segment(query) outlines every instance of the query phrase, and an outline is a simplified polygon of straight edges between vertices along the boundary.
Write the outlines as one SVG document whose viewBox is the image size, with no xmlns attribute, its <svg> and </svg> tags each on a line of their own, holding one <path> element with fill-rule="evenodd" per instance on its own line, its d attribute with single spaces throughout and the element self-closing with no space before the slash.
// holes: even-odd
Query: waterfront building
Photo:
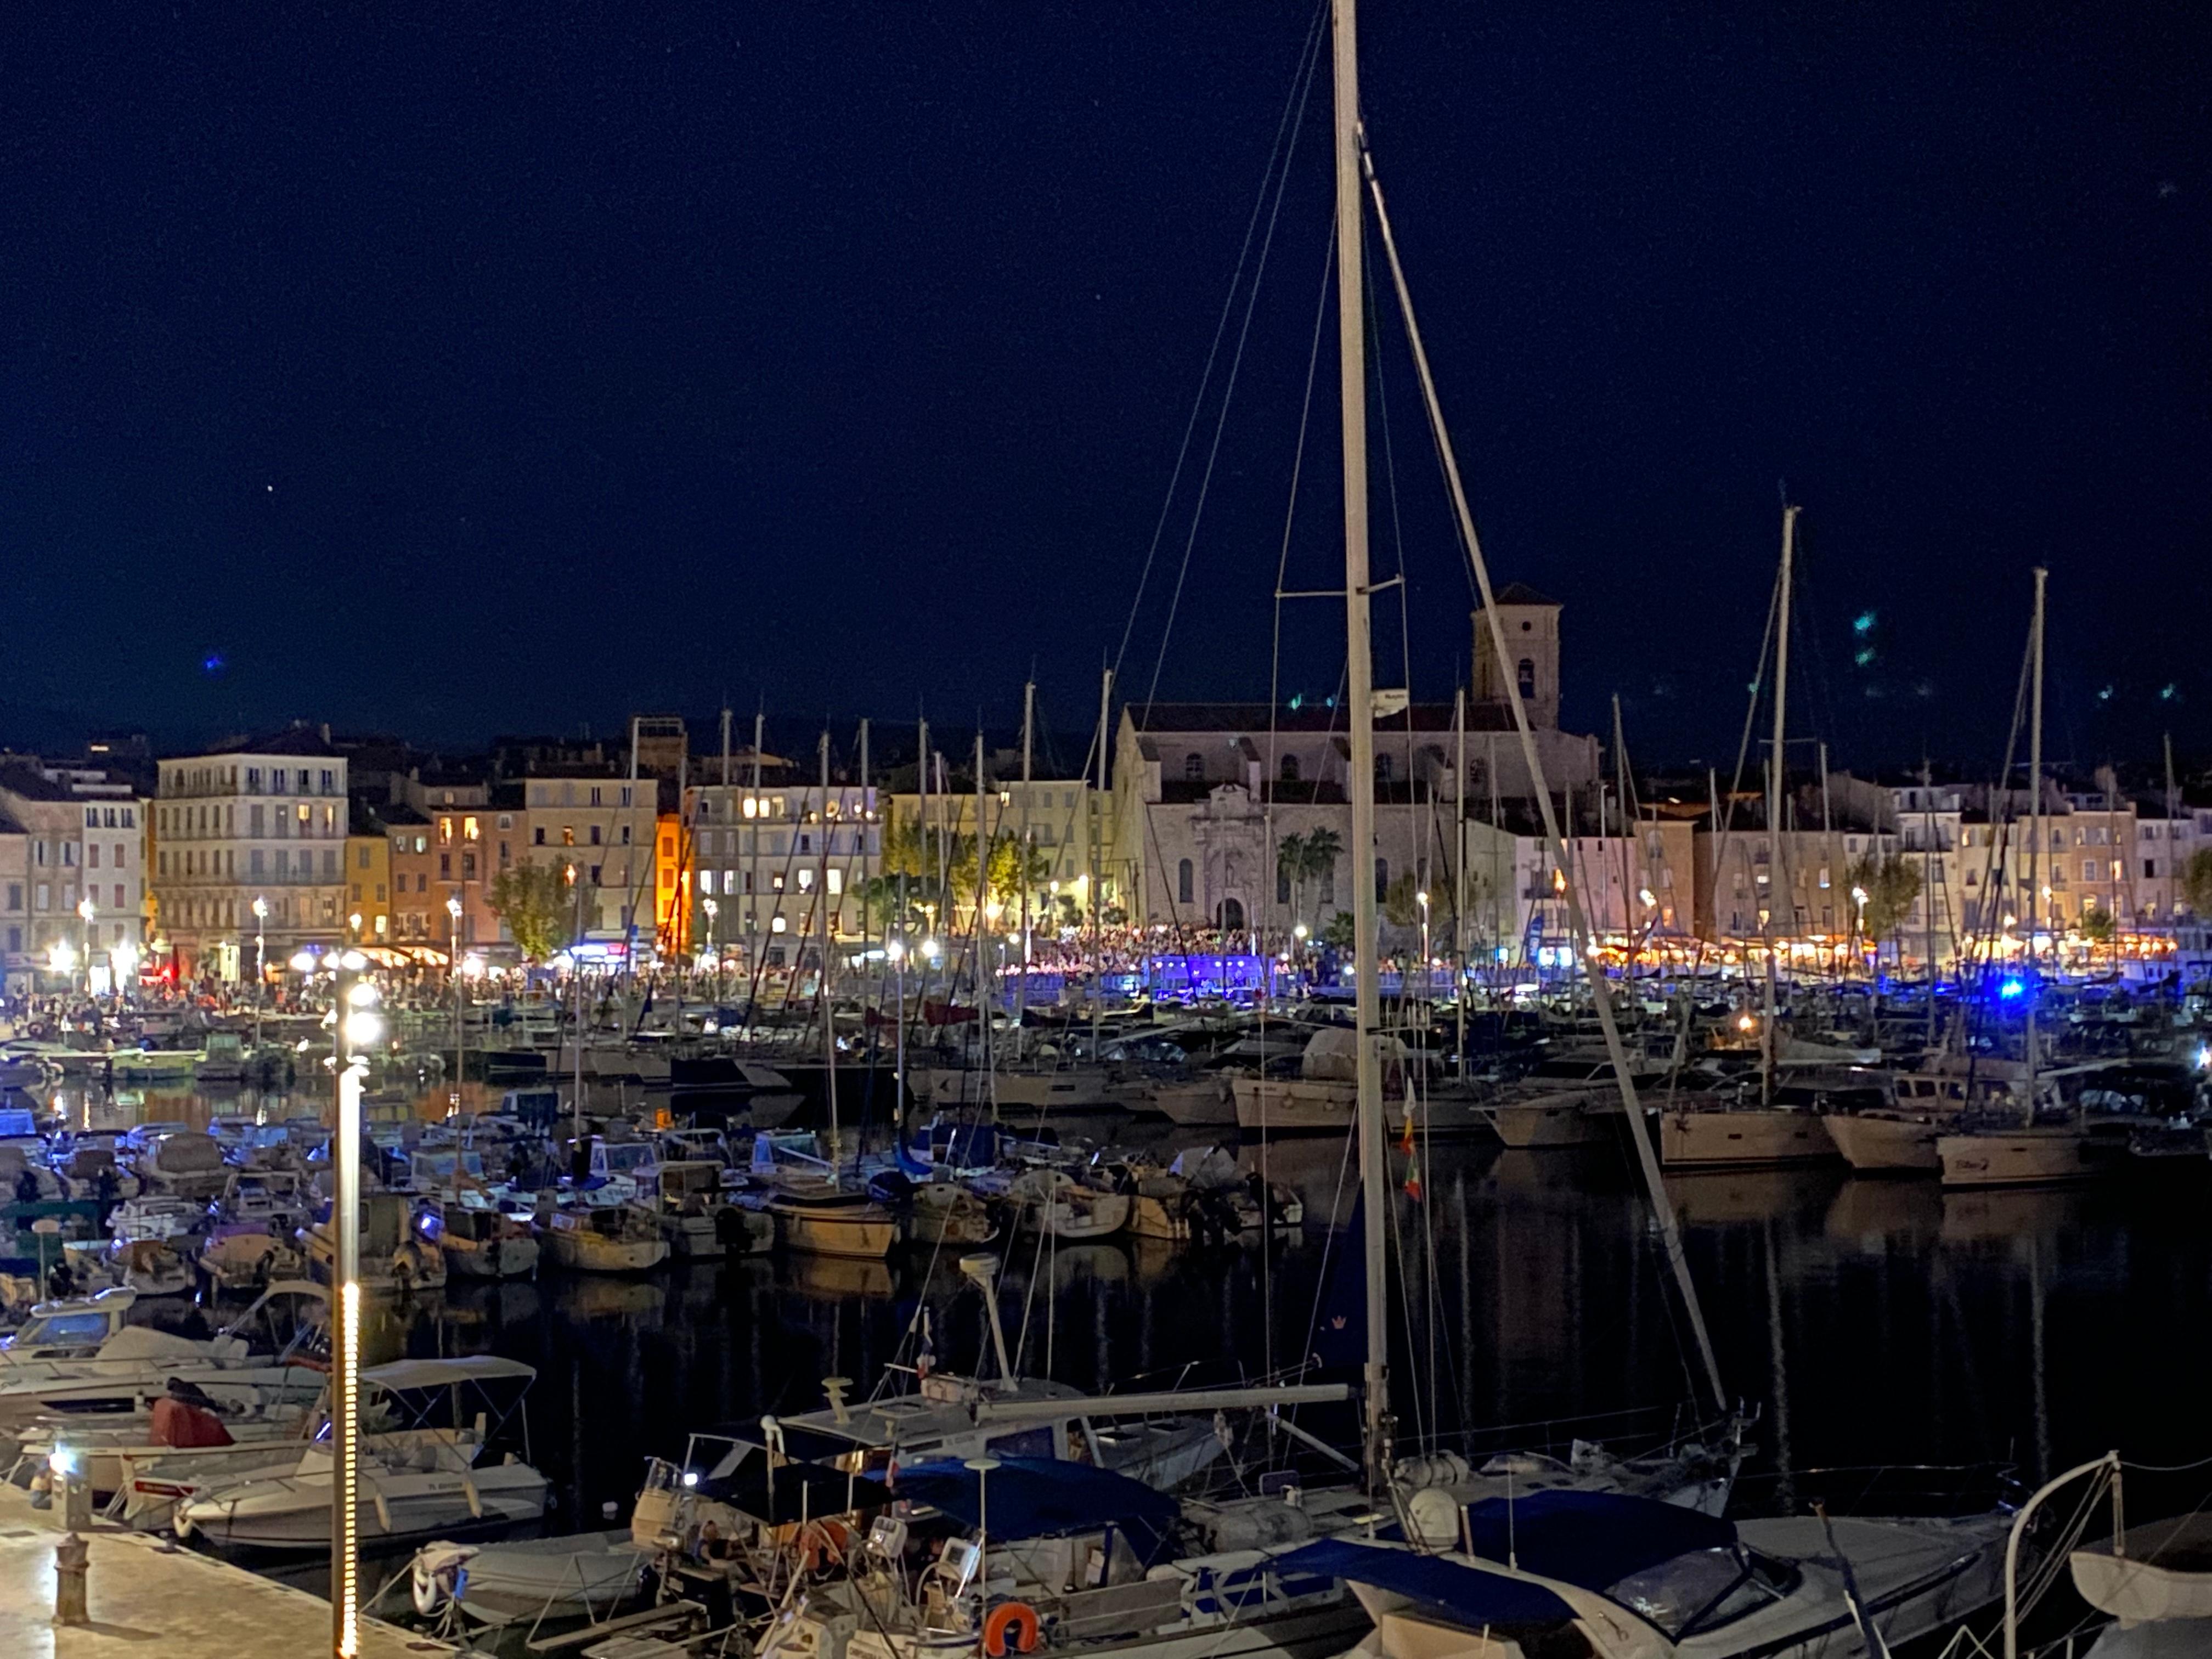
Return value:
<svg viewBox="0 0 2212 1659">
<path fill-rule="evenodd" d="M 682 821 L 676 831 L 679 850 L 690 848 L 678 872 L 690 882 L 684 901 L 690 940 L 696 950 L 744 950 L 751 959 L 778 966 L 805 960 L 805 941 L 817 940 L 825 919 L 835 939 L 857 940 L 870 929 L 863 896 L 867 880 L 880 869 L 883 843 L 877 790 L 834 781 L 827 791 L 787 769 L 782 782 L 696 785 L 685 791 Z M 703 909 L 708 899 L 717 907 L 711 919 Z"/>
<path fill-rule="evenodd" d="M 345 881 L 341 865 L 349 823 L 346 763 L 323 732 L 300 723 L 283 731 L 222 744 L 202 754 L 161 760 L 154 812 L 157 848 L 155 881 L 161 926 L 179 979 L 208 976 L 233 981 L 252 973 L 255 898 L 266 902 L 264 963 L 273 970 L 302 948 L 325 950 L 343 939 Z"/>
<path fill-rule="evenodd" d="M 98 765 L 68 765 L 16 757 L 0 769 L 0 812 L 9 828 L 0 829 L 0 866 L 7 903 L 0 924 L 7 981 L 17 989 L 40 983 L 80 983 L 88 969 L 94 984 L 111 983 L 118 972 L 133 975 L 142 957 L 144 931 L 144 802 L 126 775 Z"/>
<path fill-rule="evenodd" d="M 356 797 L 352 799 L 344 861 L 347 880 L 346 901 L 350 933 L 355 941 L 386 946 L 391 939 L 391 852 L 388 826 Z"/>
</svg>

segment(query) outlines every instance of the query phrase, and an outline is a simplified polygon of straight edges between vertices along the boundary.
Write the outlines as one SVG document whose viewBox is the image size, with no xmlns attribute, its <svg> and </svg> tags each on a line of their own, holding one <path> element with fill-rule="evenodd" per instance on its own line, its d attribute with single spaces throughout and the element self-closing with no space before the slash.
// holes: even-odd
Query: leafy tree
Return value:
<svg viewBox="0 0 2212 1659">
<path fill-rule="evenodd" d="M 2091 961 L 2094 964 L 2099 948 L 2109 949 L 2118 935 L 2118 921 L 2112 912 L 2091 903 L 2084 908 L 2078 924 L 2078 933 L 2089 943 Z"/>
<path fill-rule="evenodd" d="M 1870 853 L 1852 862 L 1845 870 L 1846 886 L 1853 894 L 1867 937 L 1877 943 L 1893 938 L 1905 921 L 1920 892 L 1923 880 L 1920 868 L 1906 857 L 1893 854 L 1886 858 Z M 1859 891 L 1867 895 L 1863 903 L 1855 899 Z"/>
<path fill-rule="evenodd" d="M 1407 872 L 1394 878 L 1386 888 L 1382 902 L 1383 916 L 1395 926 L 1401 927 L 1417 927 L 1422 920 L 1422 908 L 1419 902 L 1419 889 L 1413 874 Z M 1431 903 L 1434 904 L 1436 896 L 1431 895 Z M 1432 915 L 1431 921 L 1441 920 Z"/>
<path fill-rule="evenodd" d="M 497 872 L 486 891 L 490 908 L 500 917 L 526 962 L 543 962 L 575 939 L 578 916 L 596 915 L 597 890 L 580 866 L 559 866 L 526 861 Z"/>
<path fill-rule="evenodd" d="M 2194 851 L 2183 866 L 2179 881 L 2179 896 L 2198 917 L 2212 915 L 2212 847 Z"/>
<path fill-rule="evenodd" d="M 1026 859 L 1021 836 L 1014 830 L 1002 830 L 992 838 L 989 865 L 989 896 L 1006 906 L 1018 907 L 1025 884 L 1032 891 L 1052 877 L 1054 864 L 1052 854 L 1033 845 L 1028 848 Z"/>
<path fill-rule="evenodd" d="M 1325 944 L 1340 950 L 1352 948 L 1356 941 L 1356 924 L 1353 913 L 1338 909 L 1322 931 L 1322 939 Z"/>
<path fill-rule="evenodd" d="M 1333 829 L 1318 828 L 1304 835 L 1293 834 L 1283 837 L 1278 846 L 1278 866 L 1293 885 L 1293 912 L 1301 918 L 1304 915 L 1306 890 L 1310 884 L 1329 876 L 1342 849 L 1341 839 Z"/>
</svg>

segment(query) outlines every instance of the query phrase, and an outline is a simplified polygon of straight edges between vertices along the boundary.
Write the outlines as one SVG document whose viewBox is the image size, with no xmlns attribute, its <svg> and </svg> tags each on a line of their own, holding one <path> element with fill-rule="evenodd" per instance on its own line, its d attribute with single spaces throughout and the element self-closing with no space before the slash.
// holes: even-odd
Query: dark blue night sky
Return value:
<svg viewBox="0 0 2212 1659">
<path fill-rule="evenodd" d="M 185 4 L 15 9 L 0 30 L 8 120 L 0 128 L 0 532 L 12 626 L 6 717 L 143 726 L 173 742 L 296 714 L 447 740 L 767 700 L 785 718 L 1011 720 L 1031 663 L 1060 730 L 1090 720 L 1099 663 L 1115 653 L 1313 15 L 1304 5 Z M 1804 508 L 1802 726 L 1861 763 L 1935 751 L 1990 765 L 2003 742 L 2037 561 L 2052 568 L 2051 751 L 2083 763 L 2212 744 L 2208 538 L 2212 25 L 2194 4 L 1503 4 L 1375 0 L 1363 9 L 1367 118 L 1495 570 L 1566 600 L 1570 722 L 1595 727 L 1618 691 L 1636 750 L 1652 760 L 1731 752 L 1772 575 L 1782 480 Z M 1188 469 L 1122 667 L 1127 691 L 1261 697 L 1270 684 L 1271 605 L 1328 227 L 1326 76 L 1307 103 L 1172 634 L 1161 640 L 1193 507 Z M 1379 318 L 1376 545 L 1407 568 L 1407 629 L 1382 616 L 1378 674 L 1442 697 L 1466 658 L 1468 594 L 1396 319 Z M 1291 586 L 1323 585 L 1338 553 L 1333 367 L 1324 356 L 1288 561 Z M 1328 694 L 1341 663 L 1337 612 L 1306 603 L 1284 629 L 1280 693 Z"/>
</svg>

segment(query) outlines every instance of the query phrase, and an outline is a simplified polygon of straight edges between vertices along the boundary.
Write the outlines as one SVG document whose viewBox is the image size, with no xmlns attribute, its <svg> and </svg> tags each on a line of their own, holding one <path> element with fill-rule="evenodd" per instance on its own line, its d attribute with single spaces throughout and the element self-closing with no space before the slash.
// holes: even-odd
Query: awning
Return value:
<svg viewBox="0 0 2212 1659">
<path fill-rule="evenodd" d="M 1279 1557 L 1272 1565 L 1276 1574 L 1326 1576 L 1387 1590 L 1448 1614 L 1455 1623 L 1473 1626 L 1559 1622 L 1574 1617 L 1574 1609 L 1554 1591 L 1540 1584 L 1405 1548 L 1360 1544 L 1344 1540 L 1326 1540 Z"/>
<path fill-rule="evenodd" d="M 1181 1510 L 1176 1499 L 1131 1478 L 1091 1466 L 1059 1460 L 1007 1457 L 983 1474 L 957 1460 L 931 1461 L 901 1469 L 895 1490 L 898 1497 L 929 1505 L 998 1539 L 1023 1540 L 1119 1527 L 1127 1534 L 1139 1556 L 1149 1563 L 1166 1544 Z"/>
<path fill-rule="evenodd" d="M 533 1381 L 537 1374 L 535 1368 L 518 1361 L 488 1355 L 468 1357 L 407 1359 L 365 1369 L 361 1375 L 362 1382 L 390 1391 L 418 1390 L 453 1386 L 466 1382 L 501 1380 Z"/>
<path fill-rule="evenodd" d="M 1733 1525 L 1685 1507 L 1641 1498 L 1562 1489 L 1545 1489 L 1511 1501 L 1494 1498 L 1468 1506 L 1470 1553 L 1490 1561 L 1514 1561 L 1521 1571 L 1600 1591 L 1631 1575 L 1688 1553 L 1734 1547 L 1738 1536 Z"/>
</svg>

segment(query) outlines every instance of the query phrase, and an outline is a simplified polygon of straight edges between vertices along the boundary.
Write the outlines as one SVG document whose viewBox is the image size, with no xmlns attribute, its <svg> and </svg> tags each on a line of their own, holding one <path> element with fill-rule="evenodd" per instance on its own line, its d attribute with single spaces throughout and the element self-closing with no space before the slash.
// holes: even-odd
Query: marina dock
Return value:
<svg viewBox="0 0 2212 1659">
<path fill-rule="evenodd" d="M 331 1610 L 325 1600 L 187 1549 L 165 1549 L 155 1537 L 98 1525 L 84 1534 L 89 1545 L 88 1599 L 90 1624 L 61 1628 L 53 1625 L 55 1547 L 64 1535 L 56 1511 L 33 1510 L 27 1492 L 0 1485 L 0 1652 L 13 1659 L 97 1659 L 159 1650 L 166 1659 L 287 1659 L 329 1650 Z M 450 1644 L 366 1619 L 362 1628 L 362 1659 L 410 1659 L 456 1652 Z"/>
</svg>

